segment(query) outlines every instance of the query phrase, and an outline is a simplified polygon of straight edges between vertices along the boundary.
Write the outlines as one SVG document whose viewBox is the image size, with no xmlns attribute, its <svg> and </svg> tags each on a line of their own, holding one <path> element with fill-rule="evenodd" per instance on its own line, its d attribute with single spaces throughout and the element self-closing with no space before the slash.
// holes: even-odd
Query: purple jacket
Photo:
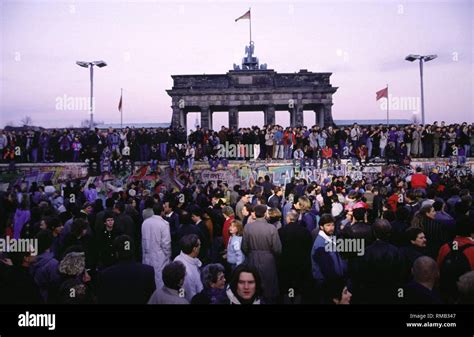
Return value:
<svg viewBox="0 0 474 337">
<path fill-rule="evenodd" d="M 397 131 L 395 130 L 390 130 L 388 136 L 388 142 L 394 142 L 396 143 L 398 138 L 397 135 Z"/>
<path fill-rule="evenodd" d="M 31 214 L 29 210 L 27 210 L 17 209 L 14 216 L 13 223 L 14 235 L 14 239 L 19 239 L 20 237 L 23 226 L 30 220 Z"/>
<path fill-rule="evenodd" d="M 98 194 L 96 189 L 92 188 L 93 189 L 86 189 L 84 190 L 84 194 L 86 198 L 89 203 L 93 203 L 97 198 L 98 200 Z"/>
<path fill-rule="evenodd" d="M 41 295 L 46 303 L 48 299 L 48 289 L 58 283 L 60 279 L 59 269 L 58 271 L 59 263 L 55 258 L 53 252 L 47 251 L 36 257 L 35 261 L 30 265 L 30 273 L 33 277 L 35 282 L 38 286 L 40 290 Z"/>
</svg>

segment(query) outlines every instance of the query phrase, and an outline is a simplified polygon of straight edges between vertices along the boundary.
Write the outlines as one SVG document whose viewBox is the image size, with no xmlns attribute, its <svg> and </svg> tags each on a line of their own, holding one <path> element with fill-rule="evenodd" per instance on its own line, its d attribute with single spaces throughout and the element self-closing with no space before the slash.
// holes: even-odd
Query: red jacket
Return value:
<svg viewBox="0 0 474 337">
<path fill-rule="evenodd" d="M 417 173 L 415 174 L 413 174 L 411 178 L 411 185 L 412 189 L 420 188 L 425 189 L 427 188 L 427 176 L 423 174 Z"/>
<path fill-rule="evenodd" d="M 356 153 L 359 158 L 366 158 L 368 155 L 368 148 L 364 147 L 359 147 L 356 149 Z"/>
<path fill-rule="evenodd" d="M 437 260 L 438 266 L 441 268 L 443 262 L 448 253 L 451 251 L 450 244 L 452 243 L 448 243 L 443 245 L 440 249 Z M 471 267 L 471 270 L 474 270 L 474 245 L 473 247 L 467 248 L 463 252 L 468 259 L 469 262 Z M 458 248 L 459 248 L 466 244 L 474 244 L 474 241 L 471 239 L 466 237 L 456 236 L 454 240 L 458 242 Z"/>
<path fill-rule="evenodd" d="M 395 193 L 388 198 L 388 204 L 393 212 L 395 212 L 396 211 L 399 199 L 399 195 Z"/>
<path fill-rule="evenodd" d="M 332 152 L 332 148 L 328 147 L 327 149 L 325 148 L 322 149 L 322 157 L 325 158 L 331 158 L 333 153 Z"/>
</svg>

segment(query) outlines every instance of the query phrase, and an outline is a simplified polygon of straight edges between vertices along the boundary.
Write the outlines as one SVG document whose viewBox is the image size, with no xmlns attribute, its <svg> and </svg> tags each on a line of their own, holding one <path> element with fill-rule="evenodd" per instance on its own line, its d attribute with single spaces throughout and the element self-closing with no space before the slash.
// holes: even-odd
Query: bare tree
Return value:
<svg viewBox="0 0 474 337">
<path fill-rule="evenodd" d="M 26 116 L 19 122 L 21 122 L 23 126 L 28 126 L 32 125 L 32 118 L 30 116 Z"/>
</svg>

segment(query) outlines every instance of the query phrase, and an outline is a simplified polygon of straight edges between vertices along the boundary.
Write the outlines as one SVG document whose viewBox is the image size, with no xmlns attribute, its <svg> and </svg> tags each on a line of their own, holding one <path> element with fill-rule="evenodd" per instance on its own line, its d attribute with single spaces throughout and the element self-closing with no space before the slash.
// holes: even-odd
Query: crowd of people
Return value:
<svg viewBox="0 0 474 337">
<path fill-rule="evenodd" d="M 473 125 L 467 123 L 447 125 L 443 122 L 429 125 L 386 126 L 381 124 L 377 126 L 361 126 L 356 123 L 349 127 L 330 126 L 321 128 L 316 125 L 312 127 L 290 127 L 284 128 L 278 125 L 236 129 L 223 127 L 218 131 L 197 128 L 186 135 L 184 128 L 124 129 L 93 130 L 74 129 L 31 131 L 0 131 L 0 162 L 90 162 L 111 169 L 123 167 L 125 162 L 169 162 L 172 167 L 179 165 L 191 169 L 195 160 L 215 161 L 219 160 L 246 159 L 258 160 L 273 159 L 299 160 L 306 157 L 314 160 L 315 165 L 325 162 L 329 164 L 336 163 L 343 157 L 362 164 L 374 158 L 383 158 L 389 161 L 405 163 L 415 156 L 424 158 L 457 156 L 464 158 L 473 156 L 474 146 L 474 138 Z M 236 145 L 237 150 L 234 156 L 223 156 L 218 150 L 226 144 Z"/>
<path fill-rule="evenodd" d="M 183 176 L 184 186 L 178 190 L 158 180 L 150 190 L 140 181 L 131 182 L 122 190 L 109 193 L 104 201 L 94 185 L 73 181 L 58 185 L 51 183 L 14 186 L 0 197 L 0 237 L 38 240 L 35 253 L 2 251 L 0 262 L 0 302 L 11 303 L 230 304 L 288 304 L 311 303 L 324 304 L 425 303 L 474 303 L 474 185 L 472 175 L 456 176 L 434 170 L 428 174 L 419 169 L 405 178 L 381 174 L 369 184 L 364 178 L 356 181 L 347 176 L 331 176 L 317 183 L 296 177 L 282 186 L 275 185 L 270 176 L 261 177 L 247 189 L 238 185 L 229 187 L 224 181 L 210 182 L 194 181 L 191 174 Z M 357 145 L 368 140 L 347 129 L 347 141 Z M 389 133 L 388 143 L 400 144 L 395 133 Z M 122 143 L 108 143 L 104 143 L 119 151 Z M 438 155 L 446 155 L 447 148 L 440 144 Z M 328 136 L 324 145 L 336 145 L 334 139 Z M 201 144 L 195 131 L 191 144 Z M 383 155 L 373 146 L 371 155 Z M 464 133 L 460 125 L 457 131 Z"/>
</svg>

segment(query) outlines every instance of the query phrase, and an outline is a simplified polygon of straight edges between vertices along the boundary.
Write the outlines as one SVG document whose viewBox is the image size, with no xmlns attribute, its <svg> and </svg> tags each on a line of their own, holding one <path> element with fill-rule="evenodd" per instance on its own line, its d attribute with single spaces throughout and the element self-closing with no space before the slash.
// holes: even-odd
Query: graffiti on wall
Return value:
<svg viewBox="0 0 474 337">
<path fill-rule="evenodd" d="M 194 169 L 192 173 L 194 181 L 203 183 L 220 181 L 225 182 L 231 187 L 238 184 L 243 188 L 247 189 L 254 185 L 259 178 L 268 175 L 274 184 L 283 185 L 289 182 L 293 177 L 305 179 L 309 182 L 322 183 L 325 179 L 337 176 L 348 176 L 354 181 L 364 179 L 369 183 L 376 179 L 379 175 L 405 177 L 410 174 L 418 167 L 422 167 L 424 172 L 429 173 L 435 168 L 439 173 L 462 177 L 471 175 L 474 168 L 474 161 L 470 161 L 466 164 L 460 165 L 449 160 L 450 159 L 440 159 L 432 161 L 413 161 L 410 167 L 395 165 L 355 166 L 349 161 L 344 161 L 336 167 L 326 167 L 322 169 L 310 165 L 301 167 L 290 163 L 281 164 L 269 163 L 271 164 L 250 162 L 243 164 L 230 164 L 227 168 L 214 171 L 203 165 Z M 157 175 L 150 165 L 135 166 L 135 170 L 125 170 L 112 174 L 105 173 L 99 176 L 90 176 L 86 165 L 66 165 L 34 166 L 22 167 L 13 172 L 1 172 L 0 177 L 0 191 L 5 191 L 13 185 L 30 186 L 34 182 L 40 185 L 51 180 L 55 186 L 68 181 L 79 180 L 81 184 L 94 183 L 99 190 L 105 193 L 122 189 L 128 184 L 134 181 L 141 181 L 145 188 L 151 190 L 158 179 L 162 179 L 167 184 L 180 188 L 179 179 L 169 173 L 169 168 L 161 167 L 162 175 Z"/>
<path fill-rule="evenodd" d="M 427 174 L 433 170 L 437 170 L 441 174 L 449 174 L 453 176 L 461 177 L 470 176 L 474 168 L 474 162 L 465 163 L 461 163 L 448 159 L 441 159 L 433 161 L 422 161 L 412 162 L 411 165 L 412 170 L 414 170 L 418 167 L 421 167 L 424 173 Z"/>
</svg>

